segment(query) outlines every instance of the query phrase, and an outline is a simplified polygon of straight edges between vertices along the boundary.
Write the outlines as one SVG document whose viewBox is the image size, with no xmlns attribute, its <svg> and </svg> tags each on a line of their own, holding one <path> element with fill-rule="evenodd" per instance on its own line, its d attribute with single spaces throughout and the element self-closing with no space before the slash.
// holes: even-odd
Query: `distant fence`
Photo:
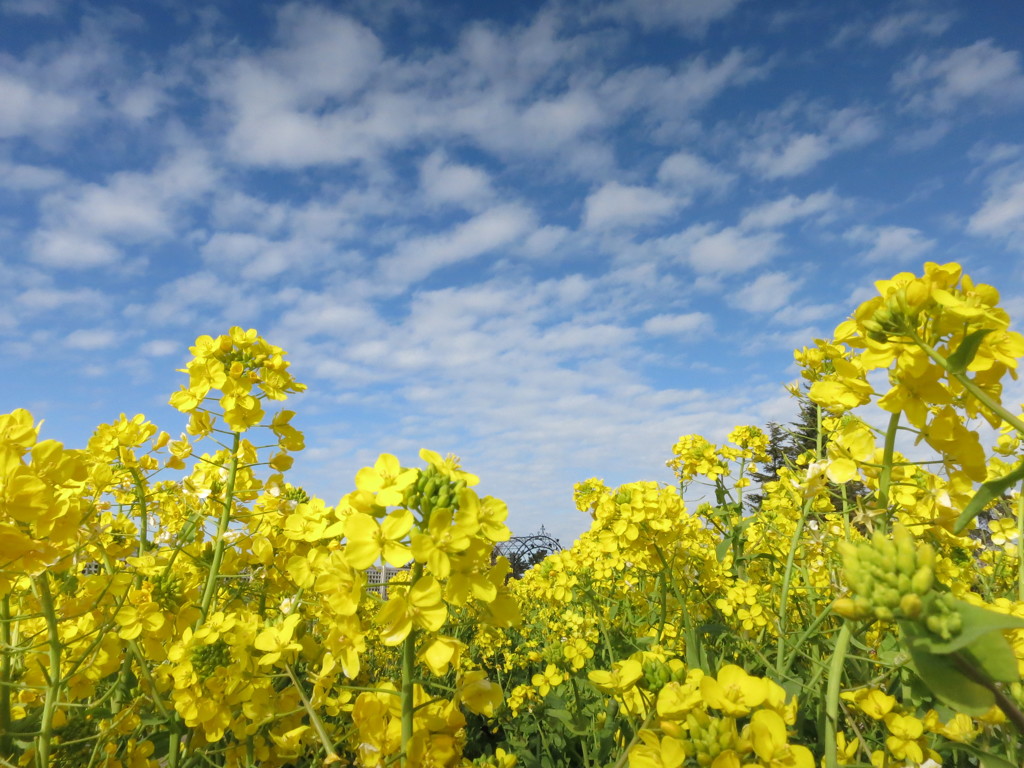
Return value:
<svg viewBox="0 0 1024 768">
<path fill-rule="evenodd" d="M 404 582 L 404 574 L 410 573 L 408 567 L 398 568 L 386 565 L 376 565 L 367 569 L 365 572 L 367 579 L 367 589 L 376 593 L 383 599 L 387 599 L 387 585 L 401 573 L 403 576 L 398 582 Z"/>
<path fill-rule="evenodd" d="M 507 541 L 496 544 L 492 552 L 492 563 L 502 556 L 507 558 L 512 568 L 510 576 L 518 579 L 529 569 L 551 554 L 563 550 L 558 540 L 548 535 L 542 525 L 540 531 L 534 535 L 512 537 Z M 367 589 L 376 593 L 383 599 L 387 599 L 387 585 L 397 578 L 397 583 L 403 583 L 410 570 L 408 566 L 401 568 L 384 565 L 376 565 L 366 570 Z"/>
<path fill-rule="evenodd" d="M 492 560 L 496 560 L 500 555 L 507 558 L 512 568 L 511 574 L 512 578 L 519 578 L 528 570 L 549 555 L 563 549 L 558 540 L 548 535 L 542 525 L 538 534 L 512 537 L 508 541 L 499 543 L 495 546 L 492 555 Z"/>
</svg>

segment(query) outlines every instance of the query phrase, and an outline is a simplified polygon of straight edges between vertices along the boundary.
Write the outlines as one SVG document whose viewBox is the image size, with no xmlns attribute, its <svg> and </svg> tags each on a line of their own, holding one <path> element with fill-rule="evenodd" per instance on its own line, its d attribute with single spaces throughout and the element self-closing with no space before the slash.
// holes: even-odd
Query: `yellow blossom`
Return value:
<svg viewBox="0 0 1024 768">
<path fill-rule="evenodd" d="M 734 717 L 747 715 L 754 708 L 762 704 L 768 695 L 768 688 L 765 680 L 751 676 L 743 669 L 735 665 L 725 665 L 719 671 L 717 677 L 705 676 L 700 681 L 702 697 L 707 705 L 720 710 L 727 715 Z"/>
</svg>

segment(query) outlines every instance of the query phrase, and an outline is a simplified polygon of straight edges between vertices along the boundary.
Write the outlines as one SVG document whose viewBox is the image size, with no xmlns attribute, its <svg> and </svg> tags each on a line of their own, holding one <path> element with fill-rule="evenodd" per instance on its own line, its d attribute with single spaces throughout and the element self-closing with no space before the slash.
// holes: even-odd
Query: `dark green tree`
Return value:
<svg viewBox="0 0 1024 768">
<path fill-rule="evenodd" d="M 795 467 L 799 456 L 806 454 L 817 455 L 819 448 L 823 457 L 828 443 L 828 433 L 820 429 L 819 407 L 807 397 L 806 390 L 801 390 L 798 396 L 798 411 L 796 420 L 784 427 L 774 422 L 769 422 L 766 429 L 769 439 L 767 451 L 768 460 L 759 471 L 751 473 L 751 477 L 762 489 L 764 484 L 778 480 L 780 470 L 784 467 Z M 846 503 L 853 504 L 868 494 L 868 489 L 860 482 L 852 481 L 842 485 L 828 484 L 835 508 L 838 512 L 843 507 L 845 490 Z M 757 510 L 763 500 L 763 494 L 757 491 L 745 495 L 750 510 Z"/>
</svg>

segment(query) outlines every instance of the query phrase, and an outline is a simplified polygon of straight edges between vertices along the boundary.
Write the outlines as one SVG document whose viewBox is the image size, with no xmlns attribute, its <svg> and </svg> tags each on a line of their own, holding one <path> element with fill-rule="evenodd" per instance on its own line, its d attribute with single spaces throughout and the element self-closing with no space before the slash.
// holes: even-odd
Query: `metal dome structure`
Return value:
<svg viewBox="0 0 1024 768">
<path fill-rule="evenodd" d="M 550 554 L 563 549 L 558 540 L 548 535 L 542 525 L 540 531 L 532 535 L 511 537 L 508 541 L 497 543 L 492 553 L 492 560 L 502 556 L 506 557 L 512 567 L 511 576 L 519 579 L 529 568 L 538 563 Z"/>
</svg>

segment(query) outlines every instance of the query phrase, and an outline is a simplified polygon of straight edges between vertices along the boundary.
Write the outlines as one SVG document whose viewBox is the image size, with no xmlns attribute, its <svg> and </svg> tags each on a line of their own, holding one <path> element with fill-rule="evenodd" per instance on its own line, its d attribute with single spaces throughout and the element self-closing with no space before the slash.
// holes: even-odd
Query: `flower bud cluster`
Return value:
<svg viewBox="0 0 1024 768">
<path fill-rule="evenodd" d="M 680 665 L 675 670 L 664 661 L 659 659 L 651 659 L 644 662 L 642 666 L 645 685 L 647 689 L 655 693 L 659 692 L 669 682 L 680 682 L 685 679 L 685 668 Z"/>
<path fill-rule="evenodd" d="M 405 504 L 410 508 L 419 508 L 426 518 L 435 510 L 452 511 L 457 511 L 459 504 L 459 493 L 467 487 L 467 481 L 463 478 L 454 481 L 434 465 L 429 465 L 427 469 L 422 470 L 415 484 L 410 486 L 406 492 Z"/>
<path fill-rule="evenodd" d="M 902 619 L 922 622 L 932 633 L 947 639 L 959 632 L 961 619 L 954 606 L 952 594 L 933 592 L 936 553 L 928 543 L 918 544 L 909 530 L 897 523 L 890 538 L 877 530 L 869 542 L 858 544 L 842 542 L 840 548 L 844 561 L 846 580 L 854 596 L 836 600 L 834 610 L 845 618 L 887 620 Z"/>
<path fill-rule="evenodd" d="M 738 738 L 736 719 L 729 717 L 712 717 L 700 709 L 688 713 L 685 720 L 690 738 L 683 749 L 701 766 L 710 766 L 719 754 L 726 750 L 733 749 L 737 746 Z"/>
<path fill-rule="evenodd" d="M 862 325 L 870 339 L 885 343 L 890 335 L 905 335 L 908 330 L 916 327 L 918 318 L 929 299 L 927 289 L 922 281 L 914 281 L 896 289 L 885 297 L 883 302 L 870 317 L 863 320 Z"/>
</svg>

